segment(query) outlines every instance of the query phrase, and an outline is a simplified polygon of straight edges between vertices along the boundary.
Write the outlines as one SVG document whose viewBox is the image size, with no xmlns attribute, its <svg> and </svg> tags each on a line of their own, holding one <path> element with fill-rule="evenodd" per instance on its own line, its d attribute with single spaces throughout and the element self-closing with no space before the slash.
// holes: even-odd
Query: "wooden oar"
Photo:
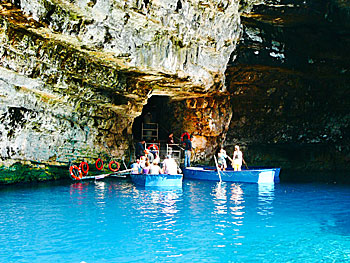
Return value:
<svg viewBox="0 0 350 263">
<path fill-rule="evenodd" d="M 222 182 L 221 175 L 220 176 L 220 171 L 217 160 L 215 155 L 214 154 L 214 158 L 216 166 L 218 173 L 218 177 L 219 175 L 220 182 Z"/>
<path fill-rule="evenodd" d="M 248 171 L 249 169 L 249 168 L 246 163 L 244 159 L 242 157 L 242 160 L 245 165 L 247 169 Z"/>
<path fill-rule="evenodd" d="M 94 177 L 95 180 L 101 179 L 105 178 L 109 176 L 118 176 L 116 175 L 121 174 L 125 172 L 131 172 L 132 170 L 133 169 L 129 169 L 125 170 L 119 171 L 112 173 L 99 175 Z"/>
<path fill-rule="evenodd" d="M 229 156 L 227 155 L 228 158 L 231 162 L 231 166 L 233 166 L 233 159 Z"/>
</svg>

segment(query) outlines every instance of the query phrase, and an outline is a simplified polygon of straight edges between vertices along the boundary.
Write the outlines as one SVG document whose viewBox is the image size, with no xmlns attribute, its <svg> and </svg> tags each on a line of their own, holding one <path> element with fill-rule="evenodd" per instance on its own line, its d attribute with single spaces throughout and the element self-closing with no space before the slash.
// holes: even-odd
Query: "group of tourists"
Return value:
<svg viewBox="0 0 350 263">
<path fill-rule="evenodd" d="M 140 159 L 136 159 L 136 162 L 131 165 L 132 173 L 135 174 L 169 174 L 174 175 L 180 173 L 181 173 L 181 171 L 175 160 L 170 156 L 172 155 L 167 155 L 163 162 L 159 165 L 159 159 L 155 159 L 151 162 L 148 157 L 144 156 L 141 156 Z"/>
<path fill-rule="evenodd" d="M 233 158 L 230 158 L 227 154 L 223 147 L 222 146 L 218 154 L 218 161 L 217 159 L 218 164 L 218 168 L 222 170 L 226 170 L 227 166 L 226 159 L 227 157 L 231 162 L 231 164 L 235 172 L 236 171 L 241 171 L 241 169 L 242 163 L 246 163 L 245 162 L 243 158 L 243 154 L 240 150 L 239 146 L 237 144 L 235 147 L 235 150 L 233 154 Z"/>
<path fill-rule="evenodd" d="M 171 156 L 171 146 L 170 151 L 161 165 L 162 167 L 159 166 L 160 162 L 159 153 L 158 149 L 153 149 L 151 148 L 145 149 L 145 140 L 142 140 L 136 144 L 136 161 L 132 167 L 134 173 L 142 173 L 157 174 L 162 173 L 173 174 L 177 174 L 179 167 L 176 162 Z M 243 158 L 243 154 L 240 150 L 239 146 L 236 144 L 232 159 L 227 153 L 222 146 L 219 152 L 218 157 L 217 164 L 219 169 L 223 170 L 227 170 L 227 165 L 226 158 L 230 160 L 234 171 L 241 171 L 242 163 L 246 163 Z M 193 148 L 192 141 L 192 137 L 189 133 L 185 132 L 181 137 L 182 146 L 184 150 L 184 167 L 191 167 L 191 156 Z M 174 142 L 173 133 L 169 133 L 168 144 L 172 145 Z"/>
</svg>

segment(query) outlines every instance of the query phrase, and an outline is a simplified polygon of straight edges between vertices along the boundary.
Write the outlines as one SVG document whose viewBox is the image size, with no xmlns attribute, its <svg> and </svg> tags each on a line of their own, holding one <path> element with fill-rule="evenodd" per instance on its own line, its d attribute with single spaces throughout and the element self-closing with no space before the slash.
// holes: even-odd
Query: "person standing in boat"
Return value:
<svg viewBox="0 0 350 263">
<path fill-rule="evenodd" d="M 173 133 L 171 132 L 168 137 L 167 143 L 168 145 L 168 150 L 167 154 L 172 154 L 172 149 L 174 142 L 174 140 Z"/>
<path fill-rule="evenodd" d="M 218 154 L 218 165 L 221 170 L 225 171 L 227 167 L 226 158 L 228 157 L 226 153 L 226 152 L 222 146 Z"/>
<path fill-rule="evenodd" d="M 240 150 L 238 145 L 235 146 L 235 152 L 234 150 L 233 156 L 232 165 L 234 169 L 234 171 L 241 171 L 241 168 L 243 160 L 243 155 L 241 151 Z"/>
<path fill-rule="evenodd" d="M 190 161 L 191 157 L 191 154 L 193 149 L 191 140 L 192 136 L 191 135 L 191 139 L 190 137 L 189 139 L 187 135 L 183 136 L 187 138 L 184 138 L 184 142 L 185 154 L 184 167 L 187 168 L 185 167 L 190 167 L 191 165 Z"/>
<path fill-rule="evenodd" d="M 141 156 L 144 156 L 145 144 L 145 140 L 142 139 L 141 141 L 136 144 L 135 154 L 137 159 L 140 159 Z"/>
</svg>

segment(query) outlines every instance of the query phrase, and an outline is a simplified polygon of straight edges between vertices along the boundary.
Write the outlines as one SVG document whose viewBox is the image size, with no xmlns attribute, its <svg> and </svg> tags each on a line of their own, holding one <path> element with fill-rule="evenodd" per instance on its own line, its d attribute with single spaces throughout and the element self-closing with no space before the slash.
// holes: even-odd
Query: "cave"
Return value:
<svg viewBox="0 0 350 263">
<path fill-rule="evenodd" d="M 29 162 L 51 165 L 63 165 L 58 160 L 68 162 L 73 152 L 83 156 L 99 156 L 102 152 L 119 158 L 130 153 L 135 142 L 142 137 L 141 129 L 143 120 L 150 111 L 159 125 L 159 134 L 154 139 L 164 142 L 172 131 L 176 144 L 185 131 L 192 135 L 195 146 L 195 158 L 201 162 L 209 162 L 221 144 L 229 151 L 236 144 L 240 145 L 249 164 L 259 166 L 281 166 L 283 170 L 314 171 L 348 171 L 350 165 L 349 106 L 349 61 L 348 57 L 349 35 L 349 4 L 339 0 L 315 1 L 296 1 L 295 5 L 286 1 L 272 0 L 267 4 L 254 5 L 255 1 L 235 1 L 229 5 L 211 5 L 186 2 L 186 9 L 183 1 L 166 2 L 162 5 L 140 0 L 147 9 L 147 16 L 135 11 L 135 6 L 119 2 L 94 5 L 95 1 L 85 1 L 80 10 L 71 9 L 73 5 L 64 5 L 61 1 L 48 5 L 42 1 L 6 0 L 0 2 L 1 53 L 0 70 L 0 149 L 11 147 L 11 156 L 5 151 L 0 152 L 0 166 L 11 168 L 16 159 L 25 165 Z M 102 26 L 100 22 L 101 15 L 106 18 Z M 183 16 L 189 9 L 194 11 Z"/>
<path fill-rule="evenodd" d="M 166 142 L 169 134 L 173 132 L 173 128 L 171 124 L 174 123 L 174 110 L 171 103 L 171 98 L 168 96 L 158 96 L 156 95 L 149 98 L 147 104 L 143 108 L 141 115 L 135 118 L 132 129 L 132 132 L 134 141 L 138 141 L 144 138 L 148 142 L 155 141 Z M 144 132 L 142 135 L 142 124 L 148 121 L 151 123 L 149 127 L 144 127 Z M 150 131 L 155 129 L 159 131 Z"/>
</svg>

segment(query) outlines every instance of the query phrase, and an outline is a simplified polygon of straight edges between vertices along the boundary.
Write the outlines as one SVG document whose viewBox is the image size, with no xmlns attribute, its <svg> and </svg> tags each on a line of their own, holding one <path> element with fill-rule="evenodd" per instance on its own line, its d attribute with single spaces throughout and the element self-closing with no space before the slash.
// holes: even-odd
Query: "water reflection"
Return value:
<svg viewBox="0 0 350 263">
<path fill-rule="evenodd" d="M 76 182 L 78 183 L 74 183 L 70 185 L 70 194 L 73 195 L 73 194 L 78 193 L 80 195 L 85 192 L 87 191 L 87 189 L 88 183 Z"/>
<path fill-rule="evenodd" d="M 231 187 L 231 196 L 230 200 L 235 201 L 233 202 L 237 205 L 239 205 L 244 202 L 243 195 L 243 191 L 240 185 L 234 184 L 232 184 Z"/>
<path fill-rule="evenodd" d="M 244 214 L 245 214 L 244 210 L 245 208 L 244 203 L 243 190 L 240 185 L 236 184 L 229 184 L 222 182 L 216 184 L 212 191 L 213 201 L 214 205 L 214 209 L 213 214 L 218 216 L 218 221 L 215 225 L 216 234 L 220 236 L 224 237 L 231 233 L 231 238 L 234 245 L 242 245 L 241 240 L 245 238 L 240 232 L 243 226 Z M 227 244 L 223 239 L 222 242 L 218 242 L 215 247 L 225 247 Z"/>
<path fill-rule="evenodd" d="M 70 185 L 70 195 L 73 199 L 74 200 L 78 200 L 78 204 L 81 205 L 83 204 L 83 200 L 87 195 L 88 191 L 88 187 L 89 183 L 87 182 L 81 183 L 83 182 L 78 182 Z"/>
<path fill-rule="evenodd" d="M 105 199 L 106 191 L 106 183 L 103 181 L 95 181 L 95 191 L 96 197 L 98 200 L 102 200 Z"/>
<path fill-rule="evenodd" d="M 134 192 L 141 203 L 142 204 L 140 208 L 140 213 L 145 214 L 146 217 L 153 213 L 155 217 L 160 213 L 166 216 L 171 216 L 171 217 L 179 211 L 177 207 L 177 203 L 182 195 L 182 188 L 171 189 L 165 188 L 153 188 L 135 187 Z"/>
<path fill-rule="evenodd" d="M 240 185 L 234 184 L 232 184 L 231 187 L 231 192 L 230 190 L 231 195 L 230 199 L 235 205 L 230 207 L 231 213 L 231 214 L 235 216 L 234 219 L 238 220 L 234 223 L 237 225 L 242 225 L 243 223 L 243 217 L 244 213 L 243 208 L 244 210 L 244 205 L 243 191 Z"/>
<path fill-rule="evenodd" d="M 226 206 L 227 201 L 226 190 L 227 184 L 224 182 L 218 182 L 214 188 L 213 191 L 212 195 L 215 197 L 213 200 L 215 206 L 214 209 L 214 213 L 217 214 L 226 214 L 227 212 L 227 204 Z"/>
<path fill-rule="evenodd" d="M 275 194 L 274 191 L 274 184 L 258 184 L 258 194 L 259 192 L 258 199 L 258 210 L 257 214 L 265 216 L 268 215 L 273 215 L 273 202 Z"/>
<path fill-rule="evenodd" d="M 73 201 L 77 201 L 78 205 L 82 205 L 84 200 L 85 199 L 90 195 L 89 191 L 94 191 L 95 195 L 95 199 L 97 200 L 97 204 L 100 208 L 105 206 L 105 202 L 107 189 L 108 186 L 106 182 L 102 181 L 98 181 L 90 182 L 92 181 L 88 182 L 77 182 L 70 185 L 70 195 Z"/>
<path fill-rule="evenodd" d="M 215 206 L 214 211 L 214 213 L 221 214 L 226 214 L 227 212 L 227 201 L 228 199 L 227 195 L 229 195 L 229 199 L 231 205 L 230 206 L 231 213 L 237 215 L 241 215 L 245 212 L 240 211 L 244 209 L 243 202 L 244 204 L 243 191 L 241 187 L 241 186 L 237 184 L 233 184 L 229 185 L 224 182 L 220 182 L 215 185 L 215 186 L 213 190 L 212 196 L 216 197 L 213 200 Z M 230 187 L 229 192 L 228 194 L 226 189 Z"/>
</svg>

